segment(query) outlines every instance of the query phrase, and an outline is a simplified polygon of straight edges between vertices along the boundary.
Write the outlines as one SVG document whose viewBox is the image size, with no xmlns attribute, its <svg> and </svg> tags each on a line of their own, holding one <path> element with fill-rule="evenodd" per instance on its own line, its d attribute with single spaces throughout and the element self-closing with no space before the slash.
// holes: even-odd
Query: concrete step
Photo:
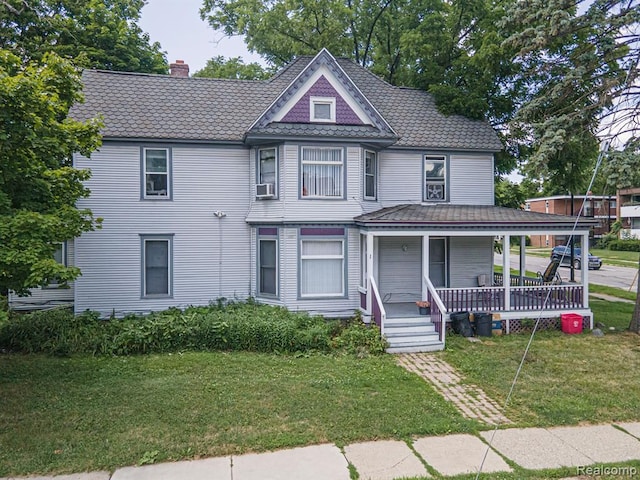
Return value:
<svg viewBox="0 0 640 480">
<path fill-rule="evenodd" d="M 388 326 L 403 325 L 401 326 L 412 325 L 416 325 L 433 324 L 430 316 L 418 316 L 414 317 L 405 317 L 385 318 L 385 328 Z"/>
<path fill-rule="evenodd" d="M 418 335 L 422 335 L 436 332 L 435 331 L 435 325 L 431 323 L 417 324 L 405 323 L 407 324 L 399 324 L 391 325 L 385 324 L 385 336 L 395 336 Z"/>
<path fill-rule="evenodd" d="M 440 351 L 444 349 L 444 344 L 438 340 L 433 342 L 406 342 L 398 343 L 391 345 L 386 349 L 387 353 L 414 353 L 427 352 Z"/>
<path fill-rule="evenodd" d="M 391 353 L 412 352 L 424 352 L 442 350 L 444 346 L 440 340 L 437 332 L 431 332 L 424 334 L 402 333 L 404 332 L 388 335 L 385 331 L 385 336 L 389 344 L 387 352 Z"/>
</svg>

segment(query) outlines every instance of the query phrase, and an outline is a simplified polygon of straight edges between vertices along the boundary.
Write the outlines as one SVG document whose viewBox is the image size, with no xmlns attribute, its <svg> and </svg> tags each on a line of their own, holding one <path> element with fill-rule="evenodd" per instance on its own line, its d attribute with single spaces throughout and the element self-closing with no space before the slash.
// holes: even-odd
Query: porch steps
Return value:
<svg viewBox="0 0 640 480">
<path fill-rule="evenodd" d="M 426 352 L 442 350 L 444 346 L 440 340 L 434 324 L 430 321 L 430 317 L 421 316 L 415 317 L 386 319 L 384 335 L 389 344 L 387 351 L 389 353 L 405 353 Z"/>
</svg>

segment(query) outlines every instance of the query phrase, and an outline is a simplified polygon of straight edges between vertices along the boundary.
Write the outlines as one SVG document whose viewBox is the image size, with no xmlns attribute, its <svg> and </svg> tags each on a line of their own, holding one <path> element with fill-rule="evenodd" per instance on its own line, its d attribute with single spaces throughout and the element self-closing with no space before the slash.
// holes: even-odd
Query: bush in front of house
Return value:
<svg viewBox="0 0 640 480">
<path fill-rule="evenodd" d="M 377 328 L 366 326 L 358 319 L 344 325 L 337 321 L 328 321 L 321 317 L 298 312 L 291 312 L 283 308 L 258 304 L 252 301 L 205 307 L 190 307 L 184 310 L 174 308 L 145 315 L 128 315 L 122 318 L 101 319 L 94 311 L 75 316 L 69 309 L 57 309 L 12 316 L 0 329 L 0 349 L 17 352 L 62 355 L 78 354 L 121 355 L 173 352 L 190 350 L 211 351 L 301 352 L 322 352 L 339 351 L 361 355 L 383 353 L 385 345 Z"/>
</svg>

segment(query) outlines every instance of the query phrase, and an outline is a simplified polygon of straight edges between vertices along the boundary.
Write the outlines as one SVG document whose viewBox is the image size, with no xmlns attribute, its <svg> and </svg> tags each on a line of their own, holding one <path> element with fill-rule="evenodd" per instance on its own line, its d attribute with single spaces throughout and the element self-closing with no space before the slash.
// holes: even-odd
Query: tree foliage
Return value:
<svg viewBox="0 0 640 480">
<path fill-rule="evenodd" d="M 25 65 L 20 58 L 5 50 L 0 51 L 0 134 L 0 292 L 12 290 L 20 294 L 27 294 L 29 288 L 47 284 L 54 280 L 65 282 L 77 277 L 79 270 L 74 267 L 66 267 L 55 262 L 53 256 L 58 244 L 95 228 L 100 222 L 88 211 L 75 209 L 76 200 L 90 194 L 82 182 L 89 178 L 89 172 L 73 168 L 71 158 L 75 151 L 87 156 L 100 144 L 99 121 L 79 122 L 66 118 L 73 103 L 81 101 L 79 73 L 69 62 L 52 53 L 43 55 L 42 63 L 31 61 Z"/>
<path fill-rule="evenodd" d="M 522 76 L 526 83 L 526 94 L 510 127 L 515 132 L 519 132 L 534 145 L 532 159 L 535 168 L 546 163 L 564 149 L 567 143 L 579 141 L 579 136 L 588 133 L 601 134 L 608 129 L 612 120 L 617 123 L 616 134 L 623 134 L 631 119 L 637 126 L 639 91 L 634 82 L 638 75 L 638 56 L 640 52 L 640 2 L 635 0 L 532 0 L 512 3 L 502 24 L 513 32 L 506 43 L 517 49 L 517 60 L 522 66 Z"/>
<path fill-rule="evenodd" d="M 237 57 L 225 59 L 223 56 L 216 56 L 209 60 L 204 68 L 194 73 L 194 77 L 220 78 L 246 80 L 262 80 L 270 77 L 270 72 L 259 64 L 254 62 L 245 64 L 241 57 Z"/>
<path fill-rule="evenodd" d="M 156 73 L 167 73 L 168 65 L 158 42 L 151 44 L 148 34 L 144 33 L 137 24 L 145 0 L 0 0 L 0 48 L 8 49 L 25 61 L 32 59 L 41 61 L 46 53 L 52 51 L 65 58 L 74 59 L 74 63 L 79 66 L 111 70 Z"/>
</svg>

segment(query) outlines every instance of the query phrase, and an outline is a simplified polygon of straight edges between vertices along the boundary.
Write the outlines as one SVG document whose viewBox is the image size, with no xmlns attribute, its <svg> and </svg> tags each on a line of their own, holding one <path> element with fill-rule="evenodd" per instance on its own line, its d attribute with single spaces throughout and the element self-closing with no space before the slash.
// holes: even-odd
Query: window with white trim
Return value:
<svg viewBox="0 0 640 480">
<path fill-rule="evenodd" d="M 171 295 L 172 257 L 172 237 L 152 236 L 142 236 L 142 293 L 143 297 L 167 297 Z"/>
<path fill-rule="evenodd" d="M 170 187 L 171 183 L 170 174 L 170 158 L 168 149 L 143 148 L 143 177 L 144 181 L 143 192 L 143 198 L 147 199 L 162 198 L 166 199 L 170 198 Z"/>
<path fill-rule="evenodd" d="M 365 150 L 364 154 L 365 158 L 364 173 L 364 199 L 369 200 L 375 200 L 377 192 L 377 157 L 376 152 Z"/>
<path fill-rule="evenodd" d="M 277 236 L 258 236 L 258 293 L 261 295 L 274 296 L 278 296 L 278 270 L 277 266 L 278 260 L 278 245 Z"/>
<path fill-rule="evenodd" d="M 257 176 L 258 184 L 272 184 L 274 189 L 274 194 L 277 195 L 277 150 L 274 146 L 273 148 L 264 148 L 258 150 L 258 174 Z"/>
<path fill-rule="evenodd" d="M 424 201 L 430 202 L 433 201 L 447 201 L 446 180 L 446 158 L 443 156 L 434 156 L 426 155 L 424 159 Z"/>
<path fill-rule="evenodd" d="M 344 194 L 343 154 L 344 150 L 341 148 L 325 147 L 302 147 L 301 152 L 301 196 L 305 198 L 343 198 Z"/>
<path fill-rule="evenodd" d="M 322 97 L 310 96 L 310 121 L 313 122 L 335 123 L 336 119 L 336 99 L 333 97 Z"/>
<path fill-rule="evenodd" d="M 312 239 L 301 239 L 300 248 L 300 297 L 342 297 L 345 293 L 344 283 L 345 273 L 344 239 L 321 239 L 316 238 Z"/>
<path fill-rule="evenodd" d="M 56 245 L 56 249 L 53 254 L 53 259 L 58 263 L 64 266 L 67 266 L 67 242 L 61 242 Z M 42 288 L 57 288 L 63 286 L 63 285 L 56 276 L 46 285 Z"/>
</svg>

